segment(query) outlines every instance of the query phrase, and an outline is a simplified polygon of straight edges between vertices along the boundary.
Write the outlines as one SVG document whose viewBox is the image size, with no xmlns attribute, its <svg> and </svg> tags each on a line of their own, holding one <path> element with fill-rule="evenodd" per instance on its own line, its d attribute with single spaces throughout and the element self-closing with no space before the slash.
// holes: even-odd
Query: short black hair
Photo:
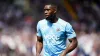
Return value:
<svg viewBox="0 0 100 56">
<path fill-rule="evenodd" d="M 57 10 L 57 5 L 52 3 L 49 3 L 44 5 L 52 5 L 50 6 L 56 10 Z"/>
</svg>

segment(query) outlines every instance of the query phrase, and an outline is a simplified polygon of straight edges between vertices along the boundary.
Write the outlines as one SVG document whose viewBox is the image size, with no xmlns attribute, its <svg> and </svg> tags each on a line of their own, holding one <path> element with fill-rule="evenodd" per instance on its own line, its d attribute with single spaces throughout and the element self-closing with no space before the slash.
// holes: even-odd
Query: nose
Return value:
<svg viewBox="0 0 100 56">
<path fill-rule="evenodd" d="M 44 13 L 47 14 L 48 12 L 46 9 Z"/>
</svg>

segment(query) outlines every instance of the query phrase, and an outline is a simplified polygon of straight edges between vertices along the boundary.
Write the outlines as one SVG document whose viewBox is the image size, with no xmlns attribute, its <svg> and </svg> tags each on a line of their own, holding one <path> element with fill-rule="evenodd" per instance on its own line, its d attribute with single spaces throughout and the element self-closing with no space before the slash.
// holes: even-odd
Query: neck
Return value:
<svg viewBox="0 0 100 56">
<path fill-rule="evenodd" d="M 52 23 L 56 23 L 58 20 L 58 19 L 55 14 L 54 16 L 52 16 L 48 19 L 46 19 Z"/>
<path fill-rule="evenodd" d="M 50 21 L 53 23 L 56 23 L 58 20 L 58 18 L 56 17 L 54 18 L 52 18 L 54 19 Z"/>
</svg>

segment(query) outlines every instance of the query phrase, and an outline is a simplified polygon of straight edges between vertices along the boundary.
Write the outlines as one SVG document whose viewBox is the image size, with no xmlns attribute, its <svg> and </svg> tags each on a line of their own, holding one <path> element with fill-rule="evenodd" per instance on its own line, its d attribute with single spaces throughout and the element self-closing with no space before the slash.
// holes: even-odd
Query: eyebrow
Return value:
<svg viewBox="0 0 100 56">
<path fill-rule="evenodd" d="M 50 9 L 45 9 L 44 7 L 44 10 L 48 10 Z"/>
</svg>

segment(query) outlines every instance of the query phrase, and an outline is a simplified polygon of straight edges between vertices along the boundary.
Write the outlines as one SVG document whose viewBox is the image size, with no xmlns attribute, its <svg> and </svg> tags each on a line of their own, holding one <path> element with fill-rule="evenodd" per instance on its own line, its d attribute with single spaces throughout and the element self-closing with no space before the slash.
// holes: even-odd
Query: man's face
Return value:
<svg viewBox="0 0 100 56">
<path fill-rule="evenodd" d="M 55 12 L 54 8 L 50 5 L 45 5 L 44 9 L 44 13 L 46 17 L 47 18 L 52 16 Z"/>
</svg>

